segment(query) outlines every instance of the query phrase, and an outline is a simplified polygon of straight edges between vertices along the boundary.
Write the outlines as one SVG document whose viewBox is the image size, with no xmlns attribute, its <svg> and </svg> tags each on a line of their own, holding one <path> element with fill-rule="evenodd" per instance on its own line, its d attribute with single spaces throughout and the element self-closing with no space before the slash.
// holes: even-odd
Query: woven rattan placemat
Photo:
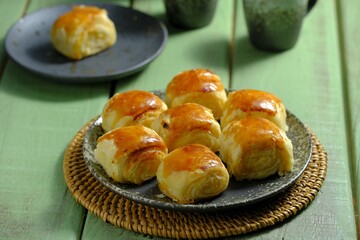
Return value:
<svg viewBox="0 0 360 240">
<path fill-rule="evenodd" d="M 82 150 L 83 136 L 92 122 L 88 122 L 73 138 L 66 151 L 63 164 L 65 180 L 69 188 L 76 200 L 91 212 L 103 220 L 125 229 L 144 234 L 161 237 L 201 239 L 239 235 L 277 224 L 296 214 L 314 199 L 321 187 L 326 175 L 327 165 L 327 155 L 315 134 L 310 131 L 313 145 L 311 160 L 303 175 L 286 191 L 266 201 L 259 203 L 252 207 L 242 208 L 228 212 L 200 213 L 169 211 L 145 206 L 123 198 L 109 190 L 93 177 L 83 159 Z"/>
</svg>

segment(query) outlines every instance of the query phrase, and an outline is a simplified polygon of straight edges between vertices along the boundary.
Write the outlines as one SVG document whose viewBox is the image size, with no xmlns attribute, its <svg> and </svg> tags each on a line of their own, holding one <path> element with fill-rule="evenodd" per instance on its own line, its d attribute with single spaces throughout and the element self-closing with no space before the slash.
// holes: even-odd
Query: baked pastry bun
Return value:
<svg viewBox="0 0 360 240">
<path fill-rule="evenodd" d="M 234 176 L 236 180 L 251 179 L 261 179 L 277 173 L 281 176 L 292 170 L 294 161 L 293 156 L 293 147 L 291 141 L 281 129 L 272 122 L 264 118 L 249 117 L 237 121 L 233 121 L 227 125 L 223 130 L 220 139 L 220 154 L 230 174 Z"/>
<path fill-rule="evenodd" d="M 141 125 L 134 125 L 115 129 L 105 134 L 98 139 L 97 146 L 94 152 L 95 159 L 100 163 L 106 172 L 115 182 L 140 184 L 149 179 L 155 177 L 158 166 L 167 153 L 167 148 L 164 142 L 155 131 Z"/>
<path fill-rule="evenodd" d="M 140 124 L 145 126 L 151 128 L 152 122 L 157 119 L 160 114 L 167 109 L 166 105 L 159 97 L 154 94 L 150 92 L 139 90 L 131 90 L 129 91 L 115 94 L 105 105 L 102 112 L 102 126 L 105 131 L 109 131 L 118 127 Z"/>
<path fill-rule="evenodd" d="M 212 110 L 213 113 L 216 120 L 220 119 L 220 118 L 224 104 L 227 98 L 227 96 L 220 77 L 215 74 L 209 70 L 205 69 L 194 69 L 185 71 L 178 74 L 171 80 L 167 86 L 165 94 L 165 100 L 168 106 L 173 107 L 185 103 L 192 102 L 200 104 Z"/>
<path fill-rule="evenodd" d="M 93 6 L 78 5 L 74 7 L 72 10 L 60 16 L 53 25 L 51 31 L 51 41 L 56 50 L 71 59 L 78 60 L 88 56 L 93 55 L 108 48 L 116 43 L 117 37 L 116 29 L 114 24 L 108 17 L 106 10 Z"/>
<path fill-rule="evenodd" d="M 197 103 L 186 103 L 169 109 L 160 114 L 159 118 L 155 120 L 152 127 L 163 139 L 167 145 L 169 152 L 179 147 L 194 143 L 203 144 L 215 152 L 219 150 L 219 139 L 221 132 L 220 125 L 214 118 L 211 112 L 211 110 Z"/>
<path fill-rule="evenodd" d="M 219 157 L 215 153 L 205 146 L 197 144 L 191 144 L 177 149 L 167 155 L 160 164 L 156 175 L 158 182 L 158 186 L 161 192 L 175 201 L 179 203 L 192 203 L 201 199 L 213 197 L 221 193 L 227 188 L 229 181 L 229 175 L 224 165 Z"/>
<path fill-rule="evenodd" d="M 248 116 L 261 117 L 265 118 L 273 122 L 284 131 L 288 131 L 288 127 L 286 123 L 286 110 L 283 104 L 279 98 L 272 94 L 261 90 L 246 89 L 244 90 L 239 90 L 228 93 L 228 99 L 225 104 L 223 113 L 220 121 L 221 123 L 221 127 L 223 128 L 229 123 L 234 120 L 239 120 Z"/>
</svg>

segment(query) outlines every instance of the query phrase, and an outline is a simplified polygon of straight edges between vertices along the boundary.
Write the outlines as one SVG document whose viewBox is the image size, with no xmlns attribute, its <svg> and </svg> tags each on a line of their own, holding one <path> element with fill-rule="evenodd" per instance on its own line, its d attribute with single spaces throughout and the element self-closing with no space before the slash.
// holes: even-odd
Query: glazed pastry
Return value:
<svg viewBox="0 0 360 240">
<path fill-rule="evenodd" d="M 169 151 L 171 151 L 179 147 L 194 143 L 203 144 L 215 152 L 219 150 L 219 139 L 221 132 L 220 125 L 214 118 L 210 110 L 202 105 L 195 103 L 186 103 L 169 109 L 160 114 L 159 118 L 155 120 L 152 128 L 161 136 L 166 143 Z"/>
<path fill-rule="evenodd" d="M 281 176 L 292 170 L 294 161 L 293 156 L 293 147 L 291 141 L 281 129 L 272 122 L 264 118 L 249 117 L 237 121 L 233 121 L 226 126 L 223 130 L 220 139 L 220 154 L 230 174 L 234 176 L 236 180 L 251 179 L 261 179 L 277 173 Z"/>
<path fill-rule="evenodd" d="M 158 186 L 161 192 L 175 201 L 179 203 L 192 203 L 201 199 L 217 196 L 227 188 L 229 181 L 229 175 L 224 165 L 218 156 L 208 148 L 203 145 L 197 144 L 191 144 L 177 149 L 167 155 L 160 164 L 156 175 L 158 182 Z"/>
<path fill-rule="evenodd" d="M 153 178 L 156 174 L 158 166 L 167 153 L 167 148 L 164 142 L 155 131 L 141 125 L 134 125 L 115 129 L 105 134 L 98 139 L 97 146 L 94 152 L 95 158 L 102 166 L 106 172 L 115 182 L 140 184 L 149 179 Z"/>
<path fill-rule="evenodd" d="M 261 117 L 265 118 L 273 122 L 284 131 L 288 131 L 288 127 L 286 123 L 286 110 L 281 100 L 274 95 L 270 93 L 264 91 L 249 89 L 244 90 L 239 90 L 228 93 L 228 99 L 225 104 L 223 113 L 220 121 L 221 123 L 221 127 L 223 128 L 229 123 L 234 120 L 239 120 L 248 116 Z"/>
<path fill-rule="evenodd" d="M 132 90 L 127 92 L 119 93 L 115 94 L 112 98 L 110 98 L 104 107 L 102 114 L 102 126 L 105 131 L 109 131 L 115 128 L 120 127 L 139 124 L 151 128 L 152 122 L 157 119 L 160 114 L 167 109 L 166 105 L 159 97 L 154 94 L 150 92 L 139 90 Z"/>
<path fill-rule="evenodd" d="M 100 52 L 115 44 L 117 37 L 116 29 L 114 24 L 108 17 L 106 10 L 92 6 L 79 5 L 74 7 L 72 10 L 59 17 L 52 26 L 51 35 L 51 41 L 56 50 L 71 59 L 79 60 L 83 58 Z"/>
<path fill-rule="evenodd" d="M 173 107 L 185 103 L 192 102 L 200 104 L 212 110 L 213 113 L 216 120 L 220 119 L 220 118 L 224 104 L 227 98 L 227 96 L 222 83 L 220 77 L 215 74 L 209 70 L 205 69 L 194 69 L 185 71 L 178 74 L 171 80 L 167 86 L 165 94 L 167 100 L 165 100 L 169 107 Z"/>
</svg>

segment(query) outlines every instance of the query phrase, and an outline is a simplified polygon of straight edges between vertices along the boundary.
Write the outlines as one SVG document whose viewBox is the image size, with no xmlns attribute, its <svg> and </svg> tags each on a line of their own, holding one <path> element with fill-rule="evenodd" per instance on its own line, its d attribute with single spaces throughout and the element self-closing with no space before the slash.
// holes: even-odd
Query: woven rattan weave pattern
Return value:
<svg viewBox="0 0 360 240">
<path fill-rule="evenodd" d="M 327 154 L 314 133 L 310 131 L 313 145 L 311 161 L 303 174 L 288 190 L 264 202 L 261 202 L 250 208 L 234 210 L 230 212 L 198 213 L 169 211 L 148 207 L 125 199 L 110 191 L 94 178 L 83 160 L 82 145 L 84 135 L 92 121 L 82 128 L 74 137 L 68 146 L 64 158 L 63 168 L 65 180 L 71 192 L 77 201 L 91 212 L 103 220 L 120 227 L 139 233 L 162 237 L 177 238 L 202 239 L 231 236 L 243 234 L 255 231 L 259 229 L 277 224 L 294 215 L 304 208 L 315 198 L 321 187 L 326 176 L 327 164 Z"/>
</svg>

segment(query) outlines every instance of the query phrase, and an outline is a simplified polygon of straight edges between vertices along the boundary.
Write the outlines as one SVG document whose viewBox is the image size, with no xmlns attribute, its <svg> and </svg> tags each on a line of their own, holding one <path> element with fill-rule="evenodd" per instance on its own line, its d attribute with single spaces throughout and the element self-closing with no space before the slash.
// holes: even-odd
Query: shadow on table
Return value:
<svg viewBox="0 0 360 240">
<path fill-rule="evenodd" d="M 203 41 L 195 42 L 185 48 L 183 52 L 184 55 L 189 55 L 185 58 L 193 59 L 202 64 L 204 68 L 207 68 L 212 70 L 220 66 L 224 66 L 228 65 L 228 60 L 230 59 L 229 44 L 228 40 L 220 36 L 215 38 L 208 38 Z"/>
<path fill-rule="evenodd" d="M 234 60 L 233 65 L 234 69 L 239 68 L 246 68 L 246 67 L 255 63 L 263 61 L 267 61 L 277 57 L 283 54 L 283 52 L 270 52 L 259 50 L 252 45 L 248 36 L 242 36 L 240 37 L 234 41 Z"/>
<path fill-rule="evenodd" d="M 48 79 L 50 78 L 40 76 L 25 69 L 18 65 L 13 60 L 8 60 L 6 68 L 0 82 L 1 86 L 1 90 L 7 93 L 29 99 L 33 99 L 45 101 L 56 102 L 79 101 L 103 96 L 108 97 L 116 84 L 122 84 L 124 85 L 129 84 L 136 79 L 137 73 L 120 80 L 107 80 L 103 82 L 95 82 L 83 83 L 67 81 L 63 82 L 57 79 Z"/>
<path fill-rule="evenodd" d="M 165 13 L 160 13 L 158 14 L 151 15 L 155 18 L 161 22 L 165 25 L 168 31 L 169 36 L 185 33 L 191 31 L 196 31 L 201 29 L 202 28 L 194 29 L 188 29 L 174 26 L 172 23 L 171 24 L 167 18 Z"/>
<path fill-rule="evenodd" d="M 228 61 L 228 65 L 231 61 L 234 68 L 244 68 L 250 65 L 263 61 L 267 61 L 272 59 L 282 54 L 281 53 L 267 52 L 256 49 L 250 42 L 246 35 L 235 40 L 234 43 L 230 43 L 228 39 L 223 37 L 213 38 L 204 39 L 204 41 L 195 43 L 191 46 L 188 46 L 187 52 L 197 59 L 205 64 L 214 65 L 217 63 L 223 63 L 223 61 L 219 61 L 219 58 L 223 58 L 224 61 Z"/>
</svg>

